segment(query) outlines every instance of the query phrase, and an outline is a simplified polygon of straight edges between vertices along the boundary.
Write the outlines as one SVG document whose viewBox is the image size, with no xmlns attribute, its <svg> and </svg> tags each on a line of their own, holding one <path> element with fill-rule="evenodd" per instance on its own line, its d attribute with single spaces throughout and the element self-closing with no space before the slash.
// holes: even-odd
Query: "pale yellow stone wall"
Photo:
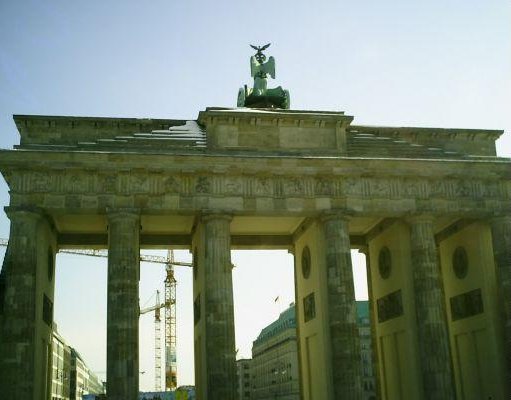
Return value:
<svg viewBox="0 0 511 400">
<path fill-rule="evenodd" d="M 502 333 L 500 328 L 502 324 L 498 314 L 497 286 L 492 248 L 491 233 L 488 225 L 481 222 L 470 225 L 444 240 L 440 244 L 440 253 L 445 294 L 447 315 L 449 323 L 451 350 L 454 368 L 457 394 L 459 400 L 473 400 L 486 399 L 501 400 L 505 399 L 505 371 L 503 342 Z M 484 313 L 453 321 L 450 303 L 450 298 L 476 289 L 481 289 L 484 309 Z M 453 269 L 453 254 L 458 246 L 462 246 L 466 250 L 468 257 L 468 271 L 466 277 L 461 279 L 456 276 Z"/>
<path fill-rule="evenodd" d="M 418 358 L 418 346 L 416 338 L 415 312 L 411 266 L 410 261 L 411 257 L 409 227 L 402 221 L 396 223 L 369 242 L 372 286 L 374 299 L 372 312 L 376 319 L 375 325 L 377 338 L 376 342 L 379 359 L 378 365 L 381 382 L 382 399 L 389 400 L 422 399 Z M 401 289 L 404 315 L 379 323 L 377 313 L 377 299 Z M 378 259 L 380 251 L 385 245 L 390 250 L 392 262 L 392 269 L 390 275 L 386 280 L 381 278 L 378 268 Z"/>
<path fill-rule="evenodd" d="M 298 239 L 295 244 L 295 271 L 297 284 L 296 301 L 296 313 L 300 336 L 299 340 L 300 354 L 302 358 L 301 363 L 302 394 L 304 400 L 328 400 L 333 399 L 332 375 L 330 358 L 330 338 L 328 322 L 326 279 L 326 269 L 323 255 L 325 250 L 320 239 L 321 233 L 318 225 L 315 221 Z M 315 318 L 305 323 L 304 319 L 303 298 L 313 292 L 315 296 Z M 302 273 L 302 266 L 301 255 L 305 246 L 309 247 L 311 254 L 311 270 L 309 278 L 305 279 Z"/>
</svg>

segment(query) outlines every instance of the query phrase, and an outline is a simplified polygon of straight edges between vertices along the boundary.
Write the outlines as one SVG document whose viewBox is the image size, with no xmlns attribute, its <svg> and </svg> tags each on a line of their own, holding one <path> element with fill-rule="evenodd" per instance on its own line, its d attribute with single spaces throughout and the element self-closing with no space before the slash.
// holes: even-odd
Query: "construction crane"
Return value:
<svg viewBox="0 0 511 400">
<path fill-rule="evenodd" d="M 193 263 L 182 262 L 174 260 L 174 255 L 172 250 L 168 250 L 167 257 L 151 255 L 140 255 L 140 261 L 165 265 L 166 273 L 165 282 L 165 298 L 163 303 L 158 308 L 150 307 L 148 312 L 153 310 L 158 313 L 158 317 L 154 318 L 160 318 L 159 313 L 161 308 L 165 308 L 165 390 L 175 390 L 177 386 L 176 322 L 176 280 L 174 274 L 174 266 L 180 266 L 193 267 Z M 105 250 L 61 249 L 59 253 L 71 254 L 107 258 L 109 252 Z M 155 347 L 160 345 L 160 353 L 156 352 L 155 359 L 156 366 L 155 372 L 160 372 L 160 381 L 161 379 L 161 369 L 158 371 L 158 365 L 161 365 L 161 346 L 156 338 L 161 337 L 161 333 L 155 332 Z M 8 240 L 0 238 L 0 246 L 8 246 Z"/>
<path fill-rule="evenodd" d="M 165 303 L 160 303 L 159 292 L 160 291 L 156 291 L 156 300 L 155 305 L 144 309 L 140 309 L 140 315 L 153 311 L 155 312 L 155 372 L 155 391 L 157 392 L 161 391 L 161 323 L 160 312 L 161 308 L 167 307 Z"/>
</svg>

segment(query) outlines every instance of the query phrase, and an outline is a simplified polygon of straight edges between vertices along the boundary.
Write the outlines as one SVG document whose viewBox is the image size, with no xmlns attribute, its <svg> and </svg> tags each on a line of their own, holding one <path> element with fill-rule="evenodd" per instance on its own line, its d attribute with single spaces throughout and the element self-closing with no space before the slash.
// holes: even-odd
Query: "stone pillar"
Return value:
<svg viewBox="0 0 511 400">
<path fill-rule="evenodd" d="M 205 325 L 207 384 L 207 391 L 206 400 L 234 400 L 237 396 L 236 389 L 235 341 L 232 275 L 232 267 L 230 255 L 230 216 L 213 214 L 202 217 L 202 222 L 204 227 L 205 249 L 204 275 L 205 281 L 204 295 L 205 307 Z"/>
<path fill-rule="evenodd" d="M 418 216 L 409 219 L 411 250 L 411 261 L 415 302 L 421 375 L 422 379 L 422 391 L 424 399 L 437 400 L 455 399 L 455 389 L 451 359 L 449 338 L 445 307 L 445 302 L 438 259 L 433 227 L 434 217 L 426 216 Z"/>
<path fill-rule="evenodd" d="M 45 224 L 49 231 L 48 223 L 39 211 L 9 207 L 5 209 L 11 221 L 9 243 L 3 266 L 5 283 L 3 323 L 1 327 L 0 362 L 0 397 L 8 399 L 44 399 L 49 393 L 50 373 L 48 347 L 51 343 L 51 336 L 53 317 L 53 276 L 49 277 L 44 268 L 46 261 L 38 258 L 38 247 L 49 239 L 41 232 L 41 224 Z M 54 249 L 50 255 L 54 257 Z"/>
<path fill-rule="evenodd" d="M 511 393 L 511 215 L 501 217 L 491 220 L 492 241 L 497 278 L 497 282 L 499 289 L 499 297 L 505 344 L 506 376 L 508 394 Z"/>
<path fill-rule="evenodd" d="M 332 369 L 334 394 L 334 399 L 348 399 L 357 400 L 362 398 L 362 372 L 360 342 L 357 321 L 357 317 L 349 238 L 348 221 L 343 215 L 333 214 L 322 217 L 322 226 L 324 237 L 327 277 L 328 303 L 328 323 L 330 332 Z"/>
<path fill-rule="evenodd" d="M 376 329 L 376 316 L 374 309 L 375 301 L 373 291 L 371 266 L 369 250 L 367 246 L 366 246 L 358 251 L 365 255 L 368 290 L 369 317 L 370 319 L 371 344 L 372 364 L 373 374 L 375 381 L 375 393 L 377 398 L 381 399 L 381 383 L 379 363 L 378 339 Z"/>
<path fill-rule="evenodd" d="M 140 251 L 139 247 L 140 217 L 136 210 L 126 209 L 128 210 L 113 210 L 108 213 L 108 290 L 107 313 L 107 395 L 109 400 L 138 400 L 139 372 L 139 281 Z"/>
</svg>

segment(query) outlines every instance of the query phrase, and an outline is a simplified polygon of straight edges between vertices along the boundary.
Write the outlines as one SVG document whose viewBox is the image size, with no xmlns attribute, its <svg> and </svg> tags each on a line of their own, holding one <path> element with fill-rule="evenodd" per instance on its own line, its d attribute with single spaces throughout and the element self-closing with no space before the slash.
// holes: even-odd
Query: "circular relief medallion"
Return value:
<svg viewBox="0 0 511 400">
<path fill-rule="evenodd" d="M 309 249 L 307 245 L 303 250 L 302 253 L 302 257 L 301 261 L 302 267 L 302 274 L 305 279 L 309 278 L 311 269 L 311 257 Z"/>
<path fill-rule="evenodd" d="M 460 246 L 455 249 L 452 259 L 453 269 L 455 274 L 457 278 L 462 279 L 466 277 L 468 272 L 468 256 L 465 249 Z"/>
<path fill-rule="evenodd" d="M 378 259 L 378 267 L 380 275 L 382 279 L 386 279 L 390 277 L 392 267 L 391 260 L 391 253 L 389 249 L 385 245 L 380 251 Z"/>
</svg>

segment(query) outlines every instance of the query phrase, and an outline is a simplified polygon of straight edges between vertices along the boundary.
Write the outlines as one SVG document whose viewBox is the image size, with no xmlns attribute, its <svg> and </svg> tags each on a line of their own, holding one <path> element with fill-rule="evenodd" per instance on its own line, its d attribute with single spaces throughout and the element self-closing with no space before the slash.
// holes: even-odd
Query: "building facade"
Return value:
<svg viewBox="0 0 511 400">
<path fill-rule="evenodd" d="M 97 376 L 86 364 L 83 359 L 77 351 L 66 343 L 62 336 L 58 333 L 56 325 L 54 322 L 52 337 L 52 350 L 51 369 L 52 373 L 51 392 L 50 400 L 82 400 L 82 396 L 86 394 L 104 394 L 103 384 Z"/>
<path fill-rule="evenodd" d="M 300 390 L 299 377 L 295 375 L 299 370 L 299 361 L 297 344 L 295 306 L 292 305 L 280 315 L 276 321 L 263 329 L 253 345 L 253 358 L 249 360 L 238 360 L 238 372 L 242 361 L 245 369 L 252 371 L 252 389 L 251 399 L 277 399 L 294 400 L 300 398 Z M 373 356 L 371 338 L 371 327 L 368 301 L 357 301 L 357 318 L 361 349 L 363 400 L 376 400 L 376 380 L 373 365 Z M 245 398 L 240 395 L 240 399 L 247 399 L 250 394 L 246 391 Z"/>
<path fill-rule="evenodd" d="M 297 342 L 295 308 L 294 304 L 280 314 L 278 319 L 263 329 L 257 338 L 253 343 L 251 367 L 252 373 L 252 398 L 258 400 L 274 399 L 291 400 L 300 400 L 300 386 L 297 350 Z"/>
<path fill-rule="evenodd" d="M 368 301 L 356 301 L 357 309 L 358 328 L 360 339 L 362 370 L 362 378 L 363 400 L 376 400 L 376 380 L 373 363 L 373 348 L 371 334 L 371 324 L 369 310 L 370 310 Z"/>
<path fill-rule="evenodd" d="M 81 400 L 83 395 L 88 394 L 101 394 L 104 392 L 103 388 L 103 384 L 99 378 L 88 367 L 79 353 L 75 349 L 71 349 L 71 360 L 70 383 L 70 400 Z"/>
<path fill-rule="evenodd" d="M 54 323 L 53 337 L 52 344 L 53 344 L 52 373 L 52 389 L 51 400 L 69 400 L 70 398 L 71 359 L 71 349 L 59 333 L 57 331 Z"/>
<path fill-rule="evenodd" d="M 252 359 L 240 359 L 236 361 L 237 377 L 237 382 L 238 400 L 248 400 L 252 398 L 251 391 L 252 393 L 252 384 L 251 386 L 252 378 L 251 373 Z"/>
</svg>

